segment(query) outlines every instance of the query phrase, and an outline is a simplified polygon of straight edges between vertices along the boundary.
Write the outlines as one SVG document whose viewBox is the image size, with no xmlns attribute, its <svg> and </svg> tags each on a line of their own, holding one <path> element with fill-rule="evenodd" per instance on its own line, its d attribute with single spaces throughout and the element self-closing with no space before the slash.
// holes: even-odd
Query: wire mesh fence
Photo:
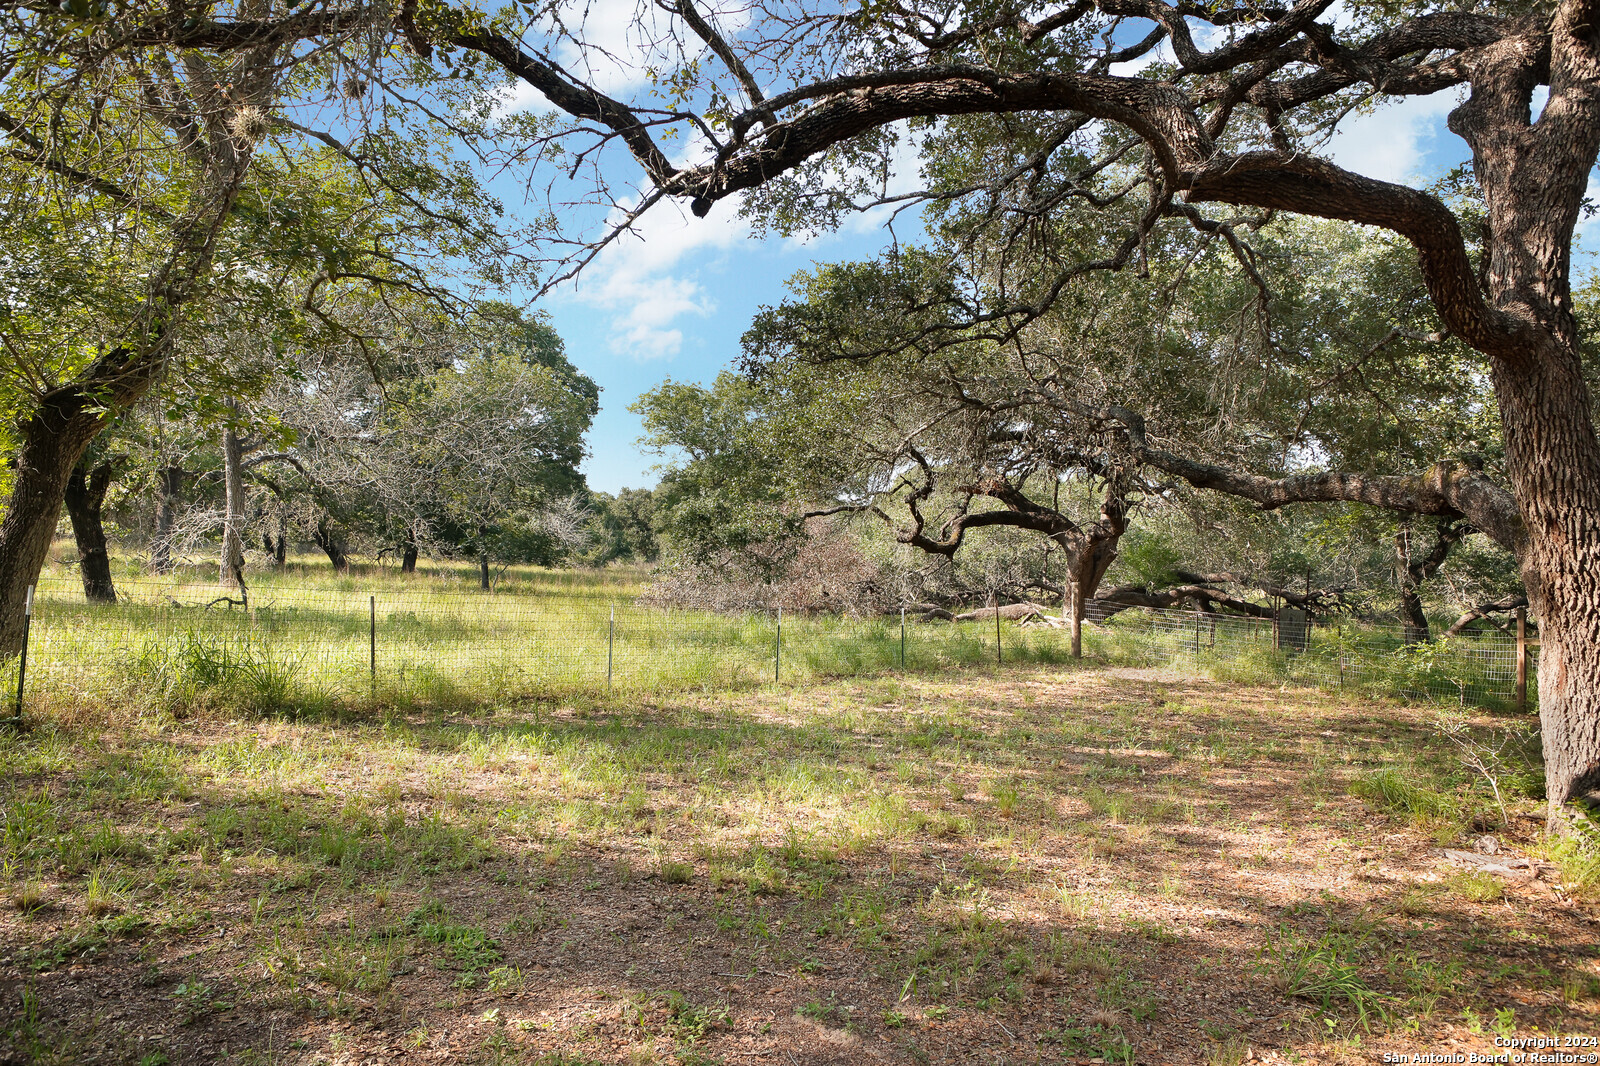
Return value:
<svg viewBox="0 0 1600 1066">
<path fill-rule="evenodd" d="M 1474 707 L 1514 707 L 1519 701 L 1519 647 L 1526 701 L 1535 701 L 1536 646 L 1499 631 L 1408 644 L 1403 628 L 1336 622 L 1314 623 L 1301 612 L 1286 612 L 1278 618 L 1252 618 L 1176 610 L 1125 611 L 1111 619 L 1106 630 L 1125 655 L 1241 681 L 1285 681 L 1368 694 L 1443 699 Z"/>
<path fill-rule="evenodd" d="M 855 618 L 671 610 L 583 597 L 432 589 L 256 587 L 245 597 L 202 582 L 171 580 L 123 581 L 116 604 L 87 604 L 77 584 L 58 579 L 41 584 L 36 598 L 28 658 L 27 689 L 43 698 L 95 700 L 118 696 L 168 706 L 218 699 L 264 711 L 362 700 L 443 704 L 609 690 L 645 692 L 728 687 L 971 664 L 1065 662 L 1071 654 L 1067 629 L 989 620 L 950 622 L 899 616 Z M 1105 661 L 1167 666 L 1242 681 L 1282 681 L 1371 693 L 1447 698 L 1472 706 L 1511 705 L 1516 695 L 1518 641 L 1500 633 L 1407 646 L 1399 630 L 1350 625 L 1307 625 L 1179 611 L 1131 610 L 1085 629 L 1085 651 Z M 0 683 L 15 688 L 17 659 L 0 667 Z"/>
</svg>

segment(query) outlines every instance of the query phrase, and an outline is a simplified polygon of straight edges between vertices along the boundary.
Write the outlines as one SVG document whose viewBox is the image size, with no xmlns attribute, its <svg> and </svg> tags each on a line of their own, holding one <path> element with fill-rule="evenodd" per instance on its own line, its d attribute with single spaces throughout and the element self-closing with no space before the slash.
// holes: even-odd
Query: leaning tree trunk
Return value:
<svg viewBox="0 0 1600 1066">
<path fill-rule="evenodd" d="M 86 472 L 83 463 L 75 465 L 64 491 L 64 501 L 74 533 L 79 559 L 81 579 L 86 599 L 94 603 L 115 603 L 117 599 L 111 571 L 102 515 L 103 503 L 114 474 L 112 463 L 100 463 L 90 472 Z"/>
<path fill-rule="evenodd" d="M 68 478 L 102 424 L 98 406 L 77 390 L 66 390 L 48 399 L 22 427 L 21 443 L 16 452 L 11 494 L 0 527 L 0 655 L 14 655 L 21 649 L 26 591 L 37 581 L 55 534 Z"/>
<path fill-rule="evenodd" d="M 47 393 L 21 427 L 20 444 L 15 453 L 11 495 L 0 525 L 0 656 L 21 651 L 26 589 L 36 581 L 48 554 L 70 473 L 106 420 L 142 399 L 162 369 L 171 341 L 171 318 L 199 289 L 210 270 L 214 246 L 248 172 L 253 149 L 235 137 L 214 135 L 222 115 L 207 118 L 207 135 L 195 139 L 194 150 L 203 160 L 187 206 L 172 228 L 170 253 L 151 276 L 153 288 L 147 292 L 135 333 L 140 339 L 102 353 L 73 383 Z M 260 95 L 245 89 L 245 100 Z"/>
<path fill-rule="evenodd" d="M 243 462 L 244 450 L 235 428 L 231 422 L 223 429 L 222 446 L 224 474 L 225 512 L 218 581 L 225 587 L 243 587 L 245 506 L 244 505 Z M 230 402 L 229 408 L 236 413 L 237 405 Z"/>
<path fill-rule="evenodd" d="M 1412 531 L 1408 525 L 1402 527 L 1394 537 L 1396 576 L 1399 589 L 1399 615 L 1402 625 L 1404 642 L 1407 647 L 1429 642 L 1431 638 L 1429 626 L 1418 589 L 1415 572 L 1417 567 L 1413 560 Z"/>
<path fill-rule="evenodd" d="M 1404 643 L 1408 646 L 1427 643 L 1431 640 L 1430 628 L 1419 593 L 1416 589 L 1408 584 L 1403 584 L 1400 592 L 1399 613 L 1402 625 Z"/>
<path fill-rule="evenodd" d="M 324 551 L 335 571 L 344 572 L 349 570 L 349 562 L 344 538 L 341 532 L 332 524 L 327 516 L 323 516 L 313 531 L 313 541 Z"/>
</svg>

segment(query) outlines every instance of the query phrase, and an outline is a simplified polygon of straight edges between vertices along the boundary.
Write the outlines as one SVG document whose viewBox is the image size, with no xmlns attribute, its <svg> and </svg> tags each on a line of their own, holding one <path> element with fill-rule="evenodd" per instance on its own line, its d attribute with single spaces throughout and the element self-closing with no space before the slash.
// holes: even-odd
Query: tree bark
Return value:
<svg viewBox="0 0 1600 1066">
<path fill-rule="evenodd" d="M 313 540 L 324 552 L 335 570 L 341 572 L 349 571 L 349 563 L 345 541 L 342 533 L 324 514 L 313 531 Z"/>
<path fill-rule="evenodd" d="M 157 470 L 157 494 L 154 536 L 152 540 L 150 566 L 155 573 L 167 573 L 172 569 L 171 550 L 171 540 L 181 499 L 182 486 L 186 473 L 180 466 L 164 466 Z"/>
<path fill-rule="evenodd" d="M 117 599 L 111 570 L 102 514 L 104 499 L 116 472 L 111 462 L 98 463 L 90 473 L 81 461 L 73 470 L 64 489 L 64 502 L 69 515 L 78 552 L 81 579 L 86 599 L 93 603 L 115 603 Z"/>
<path fill-rule="evenodd" d="M 286 566 L 287 552 L 288 517 L 288 505 L 286 500 L 280 498 L 276 500 L 277 520 L 277 536 L 275 545 L 273 549 L 273 564 L 275 569 L 282 570 Z"/>
<path fill-rule="evenodd" d="M 1444 637 L 1453 637 L 1465 632 L 1468 627 L 1479 620 L 1488 618 L 1491 614 L 1510 612 L 1528 606 L 1527 596 L 1514 595 L 1506 597 L 1501 600 L 1482 603 L 1463 613 L 1445 632 Z"/>
<path fill-rule="evenodd" d="M 1119 506 L 1116 522 L 1102 521 L 1089 528 L 1085 535 L 1058 534 L 1054 539 L 1061 546 L 1066 564 L 1064 607 L 1070 631 L 1071 654 L 1073 658 L 1082 658 L 1082 626 L 1088 602 L 1093 599 L 1105 574 L 1117 556 L 1117 545 L 1126 527 Z"/>
<path fill-rule="evenodd" d="M 480 585 L 481 589 L 486 591 L 491 588 L 490 580 L 489 559 L 487 549 L 480 549 L 479 558 Z"/>
<path fill-rule="evenodd" d="M 405 542 L 402 548 L 402 574 L 415 574 L 418 555 L 418 548 L 414 531 L 408 529 Z"/>
<path fill-rule="evenodd" d="M 219 574 L 219 583 L 225 587 L 242 587 L 244 562 L 244 500 L 243 469 L 244 449 L 232 419 L 224 427 L 222 437 L 225 507 Z M 237 402 L 229 401 L 228 406 L 235 415 L 239 412 Z"/>
<path fill-rule="evenodd" d="M 1414 586 L 1407 584 L 1401 588 L 1399 608 L 1404 643 L 1408 646 L 1431 642 L 1430 628 L 1419 593 Z"/>
<path fill-rule="evenodd" d="M 67 387 L 45 396 L 31 416 L 22 424 L 10 497 L 0 525 L 0 655 L 14 655 L 21 649 L 24 605 L 27 589 L 37 582 L 55 533 L 68 479 L 105 420 L 102 401 L 88 388 Z M 126 352 L 105 357 L 99 363 L 127 358 Z M 96 371 L 92 368 L 87 379 L 94 380 Z"/>
<path fill-rule="evenodd" d="M 1400 593 L 1399 612 L 1404 633 L 1404 641 L 1408 646 L 1431 641 L 1431 633 L 1420 595 L 1421 585 L 1437 573 L 1455 546 L 1471 530 L 1460 523 L 1445 519 L 1438 523 L 1435 543 L 1425 555 L 1418 556 L 1414 550 L 1414 532 L 1409 524 L 1403 525 L 1395 536 L 1396 570 Z"/>
<path fill-rule="evenodd" d="M 1517 489 L 1529 533 L 1527 549 L 1519 563 L 1529 600 L 1540 625 L 1539 698 L 1549 811 L 1552 823 L 1564 822 L 1564 803 L 1600 790 L 1600 443 L 1596 440 L 1577 350 L 1544 352 L 1523 374 L 1497 373 L 1497 389 L 1505 431 L 1508 470 Z"/>
</svg>

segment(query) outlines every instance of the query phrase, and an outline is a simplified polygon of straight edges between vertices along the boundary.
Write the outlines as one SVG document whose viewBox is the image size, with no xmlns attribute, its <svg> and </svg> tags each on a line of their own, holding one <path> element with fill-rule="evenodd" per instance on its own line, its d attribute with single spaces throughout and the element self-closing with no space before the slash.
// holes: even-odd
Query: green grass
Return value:
<svg viewBox="0 0 1600 1066">
<path fill-rule="evenodd" d="M 119 604 L 86 605 L 74 572 L 53 564 L 41 577 L 30 663 L 29 701 L 68 709 L 122 706 L 179 716 L 216 710 L 236 714 L 327 718 L 377 709 L 462 711 L 484 701 L 805 685 L 832 677 L 898 674 L 996 663 L 996 633 L 992 623 L 908 622 L 903 656 L 899 619 L 785 616 L 780 650 L 775 617 L 660 609 L 642 604 L 650 573 L 629 567 L 586 572 L 515 566 L 496 573 L 492 591 L 481 591 L 475 566 L 437 563 L 405 576 L 395 566 L 357 563 L 340 575 L 319 559 L 295 559 L 282 570 L 252 572 L 248 610 L 223 601 L 211 564 L 189 566 L 159 577 L 143 574 L 134 559 L 117 559 Z M 1357 625 L 1317 626 L 1304 653 L 1273 649 L 1269 626 L 1239 618 L 1194 624 L 1181 612 L 1124 612 L 1084 633 L 1089 661 L 1130 665 L 1167 664 L 1240 683 L 1297 683 L 1370 696 L 1427 696 L 1475 705 L 1502 706 L 1510 701 L 1509 653 L 1502 641 L 1461 639 L 1407 649 L 1397 633 Z M 1070 663 L 1066 631 L 1004 624 L 998 636 L 1005 665 Z M 0 691 L 14 685 L 15 662 L 0 664 Z M 1016 797 L 995 797 L 1010 808 Z"/>
<path fill-rule="evenodd" d="M 1219 1045 L 1250 1022 L 1225 1004 L 1271 991 L 1268 1016 L 1381 1031 L 1405 1020 L 1501 1010 L 1500 988 L 1589 1010 L 1588 963 L 1560 912 L 1539 932 L 1518 910 L 1406 872 L 1365 879 L 1352 851 L 1418 857 L 1433 846 L 1412 815 L 1491 802 L 1419 710 L 1144 674 L 1024 667 L 658 696 L 481 702 L 456 715 L 394 711 L 337 718 L 257 718 L 196 710 L 189 720 L 45 711 L 30 732 L 0 734 L 0 884 L 15 903 L 0 915 L 18 977 L 119 967 L 121 995 L 143 1006 L 122 1016 L 188 1019 L 162 1047 L 186 1053 L 193 1033 L 228 1030 L 230 1049 L 282 1047 L 283 1032 L 239 1033 L 251 1018 L 291 1018 L 291 1031 L 326 1034 L 304 1057 L 331 1057 L 371 1019 L 390 1035 L 464 1033 L 507 1061 L 539 1061 L 544 1054 L 618 1062 L 615 1040 L 726 1062 L 766 1023 L 836 1040 L 923 1039 L 927 1026 L 968 1025 L 980 1043 L 1004 1026 L 1065 1053 L 1145 1062 L 1201 1019 L 1168 1012 L 1213 1010 Z M 56 999 L 41 1004 L 6 1040 L 40 1048 L 93 1021 Z M 1546 976 L 1483 949 L 1537 934 Z M 1252 1046 L 1306 1046 L 1278 1021 L 1252 1029 Z M 1288 896 L 1262 897 L 1258 884 L 1283 877 Z M 1204 971 L 1205 957 L 1226 954 L 1229 966 Z"/>
<path fill-rule="evenodd" d="M 123 561 L 117 605 L 85 604 L 75 576 L 60 567 L 48 568 L 40 581 L 29 663 L 29 701 L 66 708 L 123 705 L 181 715 L 211 711 L 321 718 L 378 708 L 463 710 L 485 700 L 540 699 L 578 694 L 661 692 L 807 684 L 823 678 L 989 664 L 995 660 L 996 635 L 991 623 L 909 623 L 903 665 L 899 620 L 785 616 L 780 652 L 776 618 L 763 614 L 738 616 L 655 608 L 639 604 L 648 574 L 640 570 L 561 571 L 518 566 L 498 575 L 492 591 L 479 590 L 472 567 L 448 565 L 410 576 L 386 566 L 356 566 L 346 575 L 306 562 L 250 575 L 249 609 L 225 601 L 210 567 L 192 567 L 159 577 L 140 574 Z M 1064 662 L 1068 655 L 1063 633 L 1005 624 L 1000 636 L 1005 663 Z"/>
<path fill-rule="evenodd" d="M 1134 665 L 1160 662 L 1202 672 L 1218 679 L 1250 684 L 1295 683 L 1371 698 L 1391 696 L 1432 699 L 1469 706 L 1507 709 L 1514 698 L 1514 642 L 1500 635 L 1462 636 L 1408 647 L 1399 628 L 1344 621 L 1313 625 L 1304 650 L 1274 647 L 1270 620 L 1230 617 L 1196 623 L 1193 614 L 1175 610 L 1158 612 L 1126 611 L 1113 616 L 1095 635 L 1093 646 L 1106 660 Z M 1535 651 L 1528 668 L 1528 706 L 1537 706 Z"/>
</svg>

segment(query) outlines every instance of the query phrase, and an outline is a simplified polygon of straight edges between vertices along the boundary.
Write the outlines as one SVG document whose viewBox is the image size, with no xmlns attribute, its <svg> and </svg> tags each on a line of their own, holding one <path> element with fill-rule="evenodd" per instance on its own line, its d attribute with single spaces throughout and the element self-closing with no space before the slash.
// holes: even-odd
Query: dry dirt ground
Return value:
<svg viewBox="0 0 1600 1066">
<path fill-rule="evenodd" d="M 59 720 L 0 742 L 6 909 L 0 917 L 0 1062 L 685 1064 L 1378 1062 L 1384 1052 L 1491 1052 L 1503 1038 L 1600 1036 L 1597 903 L 1551 863 L 1526 769 L 1507 768 L 1508 826 L 1484 783 L 1435 732 L 1436 709 L 1181 678 L 1161 671 L 1050 667 L 843 681 L 806 688 L 521 706 L 377 721 Z M 1536 878 L 1507 878 L 1450 862 L 1442 849 L 1479 846 L 1488 834 L 1503 857 L 1534 855 Z M 1485 743 L 1514 720 L 1474 719 Z"/>
</svg>

